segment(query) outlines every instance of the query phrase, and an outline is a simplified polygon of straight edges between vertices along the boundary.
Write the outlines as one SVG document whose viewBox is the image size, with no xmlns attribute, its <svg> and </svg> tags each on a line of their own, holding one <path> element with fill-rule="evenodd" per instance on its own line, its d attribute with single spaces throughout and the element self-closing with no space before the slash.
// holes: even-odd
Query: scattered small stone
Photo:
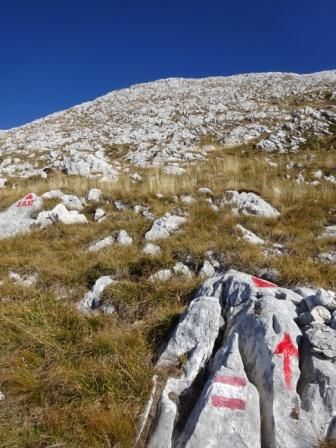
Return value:
<svg viewBox="0 0 336 448">
<path fill-rule="evenodd" d="M 198 189 L 198 192 L 206 195 L 212 195 L 214 194 L 212 190 L 210 188 L 204 187 L 202 187 Z"/>
<path fill-rule="evenodd" d="M 172 175 L 178 175 L 178 176 L 182 175 L 187 171 L 183 168 L 178 166 L 172 165 L 166 165 L 163 170 L 165 174 Z"/>
<path fill-rule="evenodd" d="M 326 226 L 323 232 L 320 237 L 323 238 L 336 238 L 336 225 L 332 225 L 330 226 Z"/>
<path fill-rule="evenodd" d="M 9 280 L 24 287 L 31 287 L 36 285 L 38 281 L 39 276 L 38 273 L 30 274 L 24 274 L 22 275 L 14 271 L 9 271 L 8 276 Z"/>
<path fill-rule="evenodd" d="M 94 217 L 94 221 L 99 223 L 99 222 L 103 221 L 106 217 L 106 213 L 104 209 L 100 208 L 97 208 L 95 211 Z"/>
<path fill-rule="evenodd" d="M 6 188 L 5 187 L 7 183 L 7 178 L 1 178 L 0 176 L 0 189 Z"/>
<path fill-rule="evenodd" d="M 85 315 L 92 313 L 97 312 L 97 311 L 101 305 L 101 297 L 105 288 L 114 282 L 114 279 L 110 276 L 103 276 L 98 279 L 91 290 L 87 292 L 82 300 L 76 304 L 77 309 Z M 110 310 L 111 312 L 111 307 Z"/>
<path fill-rule="evenodd" d="M 181 202 L 182 202 L 189 205 L 194 204 L 196 201 L 197 200 L 190 195 L 188 194 L 184 194 L 186 195 L 181 195 L 180 198 Z"/>
<path fill-rule="evenodd" d="M 317 257 L 318 260 L 324 263 L 329 264 L 336 264 L 336 252 L 326 252 L 319 254 Z"/>
<path fill-rule="evenodd" d="M 129 207 L 124 201 L 120 200 L 116 200 L 115 202 L 114 200 L 114 204 L 117 210 L 121 212 L 121 211 L 125 211 L 130 208 Z"/>
<path fill-rule="evenodd" d="M 133 244 L 133 238 L 128 234 L 126 230 L 120 230 L 116 238 L 116 243 L 120 245 L 127 246 Z"/>
<path fill-rule="evenodd" d="M 201 269 L 199 273 L 199 276 L 202 278 L 206 278 L 213 277 L 216 273 L 214 266 L 207 260 L 205 260 Z"/>
<path fill-rule="evenodd" d="M 150 243 L 146 243 L 142 249 L 142 252 L 147 255 L 156 255 L 160 254 L 161 250 L 161 248 L 157 245 Z"/>
<path fill-rule="evenodd" d="M 192 278 L 193 276 L 193 274 L 189 267 L 185 265 L 185 264 L 181 262 L 178 262 L 174 265 L 173 270 L 176 274 L 178 274 L 184 276 L 188 278 Z"/>
<path fill-rule="evenodd" d="M 93 202 L 99 202 L 102 198 L 102 194 L 101 190 L 96 188 L 91 188 L 87 196 L 88 201 Z"/>
<path fill-rule="evenodd" d="M 96 252 L 110 246 L 114 243 L 114 239 L 112 236 L 108 236 L 108 237 L 102 239 L 92 244 L 88 247 L 88 251 L 91 252 Z"/>
<path fill-rule="evenodd" d="M 149 280 L 154 282 L 157 281 L 164 282 L 170 280 L 172 276 L 172 273 L 170 269 L 162 269 L 164 270 L 160 270 L 154 274 L 152 274 L 149 278 Z"/>
<path fill-rule="evenodd" d="M 182 225 L 186 223 L 187 219 L 183 217 L 175 215 L 171 215 L 170 213 L 166 213 L 164 216 L 154 221 L 153 225 L 149 231 L 145 235 L 145 240 L 150 240 L 165 239 L 171 234 L 177 231 Z"/>
<path fill-rule="evenodd" d="M 247 229 L 241 225 L 237 223 L 236 228 L 243 234 L 243 238 L 252 244 L 258 245 L 260 244 L 264 244 L 265 242 L 265 241 L 252 232 Z"/>
</svg>

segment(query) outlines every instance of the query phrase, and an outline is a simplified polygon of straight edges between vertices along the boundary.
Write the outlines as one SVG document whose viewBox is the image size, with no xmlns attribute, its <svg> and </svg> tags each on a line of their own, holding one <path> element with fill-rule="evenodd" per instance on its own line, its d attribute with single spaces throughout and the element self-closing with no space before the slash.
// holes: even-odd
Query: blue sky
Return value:
<svg viewBox="0 0 336 448">
<path fill-rule="evenodd" d="M 205 1 L 175 0 L 138 1 L 128 0 L 2 0 L 0 11 L 0 129 L 6 129 L 96 97 L 117 88 L 126 87 L 135 83 L 176 76 L 189 77 L 201 77 L 261 71 L 290 71 L 302 73 L 336 68 L 336 0 L 209 0 Z"/>
</svg>

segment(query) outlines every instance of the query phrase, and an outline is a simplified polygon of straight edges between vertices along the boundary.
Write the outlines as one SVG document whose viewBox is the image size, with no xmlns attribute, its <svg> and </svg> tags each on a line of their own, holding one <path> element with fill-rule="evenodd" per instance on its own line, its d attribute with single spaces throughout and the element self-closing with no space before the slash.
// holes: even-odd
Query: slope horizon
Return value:
<svg viewBox="0 0 336 448">
<path fill-rule="evenodd" d="M 0 128 L 0 132 L 11 131 L 34 123 L 54 115 L 55 114 L 60 114 L 77 107 L 85 105 L 105 97 L 114 92 L 121 91 L 143 85 L 151 84 L 163 81 L 175 80 L 176 79 L 182 80 L 199 81 L 209 79 L 238 77 L 244 75 L 260 75 L 275 74 L 307 76 L 316 74 L 331 73 L 336 72 L 336 67 L 328 69 L 309 72 L 292 72 L 288 71 L 284 72 L 280 71 L 263 71 L 235 73 L 224 75 L 194 76 L 172 76 L 154 79 L 146 81 L 137 82 L 109 90 L 95 97 L 87 99 L 83 99 L 83 101 L 68 106 L 62 109 L 51 111 L 44 115 L 39 116 L 31 120 L 9 128 Z"/>
<path fill-rule="evenodd" d="M 102 95 L 107 92 L 140 83 L 173 77 L 206 77 L 217 75 L 225 76 L 238 73 L 279 72 L 310 73 L 335 67 L 334 51 L 336 39 L 333 21 L 336 11 L 336 4 L 331 0 L 318 4 L 312 0 L 283 1 L 280 6 L 264 0 L 257 0 L 252 3 L 245 0 L 228 4 L 215 0 L 206 3 L 198 1 L 159 3 L 149 0 L 144 4 L 130 0 L 125 4 L 117 4 L 102 0 L 93 3 L 87 0 L 58 1 L 57 4 L 38 0 L 28 3 L 22 0 L 4 3 L 1 14 L 0 45 L 2 57 L 2 69 L 0 75 L 0 129 L 9 129 Z M 323 28 L 323 34 L 314 31 Z"/>
</svg>

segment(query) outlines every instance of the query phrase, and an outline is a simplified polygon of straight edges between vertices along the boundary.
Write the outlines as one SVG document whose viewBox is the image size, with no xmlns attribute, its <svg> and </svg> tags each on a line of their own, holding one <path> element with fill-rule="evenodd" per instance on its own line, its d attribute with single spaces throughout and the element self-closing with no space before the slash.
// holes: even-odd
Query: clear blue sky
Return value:
<svg viewBox="0 0 336 448">
<path fill-rule="evenodd" d="M 281 71 L 308 72 L 336 68 L 336 0 L 169 0 L 117 0 L 2 0 L 0 10 L 0 129 L 9 128 L 96 97 L 114 89 L 128 86 L 135 83 L 176 76 L 189 77 L 200 77 L 260 71 Z"/>
</svg>

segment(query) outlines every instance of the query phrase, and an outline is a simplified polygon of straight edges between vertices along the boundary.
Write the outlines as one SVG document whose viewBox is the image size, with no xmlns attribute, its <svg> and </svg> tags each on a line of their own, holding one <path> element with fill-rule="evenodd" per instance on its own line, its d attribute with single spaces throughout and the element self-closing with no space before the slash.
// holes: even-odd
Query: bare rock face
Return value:
<svg viewBox="0 0 336 448">
<path fill-rule="evenodd" d="M 148 436 L 147 446 L 151 448 L 255 447 L 270 448 L 304 448 L 317 446 L 319 440 L 330 436 L 335 429 L 336 399 L 336 332 L 330 325 L 330 320 L 323 319 L 303 328 L 303 334 L 297 323 L 299 310 L 307 306 L 304 301 L 315 291 L 305 288 L 296 288 L 302 295 L 265 280 L 233 270 L 229 270 L 206 280 L 197 291 L 195 297 L 181 318 L 159 358 L 157 367 L 165 369 L 178 366 L 184 358 L 181 375 L 169 376 L 162 392 Z M 329 290 L 328 297 L 320 291 L 312 308 L 313 313 L 321 315 L 321 299 L 330 305 L 333 294 Z"/>
<path fill-rule="evenodd" d="M 0 213 L 0 239 L 15 235 L 19 233 L 25 233 L 30 231 L 31 227 L 36 221 L 33 217 L 35 213 L 41 209 L 43 204 L 43 199 L 35 194 L 33 193 L 29 193 L 6 210 Z"/>
<path fill-rule="evenodd" d="M 238 334 L 232 334 L 225 346 L 216 353 L 212 374 L 205 385 L 199 398 L 176 445 L 178 447 L 203 448 L 206 440 L 206 446 L 219 446 L 224 447 L 247 446 L 253 448 L 260 448 L 260 425 L 259 396 L 256 388 L 248 381 L 238 346 Z"/>
</svg>

